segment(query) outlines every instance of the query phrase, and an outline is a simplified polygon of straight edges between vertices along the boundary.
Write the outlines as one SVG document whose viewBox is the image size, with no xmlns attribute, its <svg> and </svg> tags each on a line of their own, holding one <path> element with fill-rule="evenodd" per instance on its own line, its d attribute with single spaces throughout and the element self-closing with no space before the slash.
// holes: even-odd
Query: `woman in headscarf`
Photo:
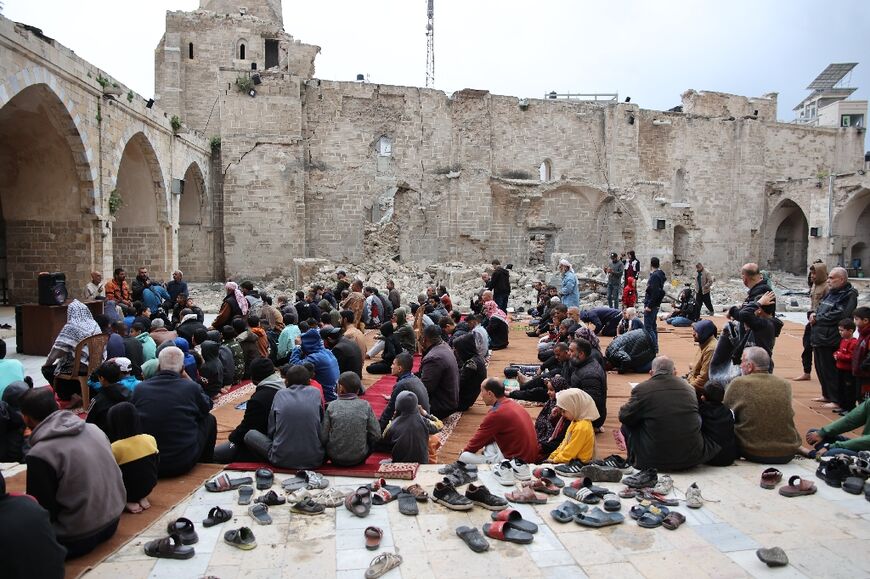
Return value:
<svg viewBox="0 0 870 579">
<path fill-rule="evenodd" d="M 503 349 L 508 347 L 509 326 L 507 320 L 507 314 L 499 308 L 497 303 L 493 300 L 484 303 L 483 308 L 484 314 L 489 320 L 486 326 L 486 330 L 490 337 L 490 350 L 496 350 Z"/>
<path fill-rule="evenodd" d="M 416 337 L 414 333 L 414 329 L 407 320 L 408 309 L 404 307 L 394 309 L 395 329 L 395 334 L 397 339 L 403 350 L 413 354 L 416 350 Z"/>
<path fill-rule="evenodd" d="M 459 366 L 459 382 L 458 411 L 465 411 L 474 404 L 480 393 L 481 384 L 487 378 L 487 370 L 485 362 L 478 353 L 474 334 L 467 333 L 453 340 L 452 346 Z"/>
<path fill-rule="evenodd" d="M 211 326 L 213 329 L 222 330 L 223 327 L 230 324 L 235 317 L 242 316 L 246 316 L 249 306 L 248 302 L 235 282 L 230 281 L 225 284 L 226 295 L 223 301 L 218 314 Z"/>
<path fill-rule="evenodd" d="M 378 339 L 383 345 L 381 352 L 381 360 L 373 363 L 367 366 L 366 371 L 372 374 L 389 374 L 393 361 L 398 353 L 403 351 L 395 335 L 393 326 L 391 322 L 386 322 L 380 326 L 380 335 Z"/>
<path fill-rule="evenodd" d="M 547 386 L 548 399 L 542 408 L 535 422 L 535 428 L 539 446 L 539 461 L 545 461 L 555 449 L 559 447 L 565 435 L 569 422 L 564 419 L 556 405 L 556 394 L 569 387 L 569 382 L 560 375 L 555 375 L 549 379 Z"/>
<path fill-rule="evenodd" d="M 595 433 L 592 422 L 598 419 L 600 415 L 591 396 L 582 390 L 575 388 L 570 388 L 556 393 L 556 406 L 561 412 L 563 419 L 570 422 L 563 440 L 559 447 L 549 456 L 549 461 L 556 463 L 566 463 L 573 460 L 578 460 L 584 463 L 588 462 L 592 459 L 594 452 Z"/>
<path fill-rule="evenodd" d="M 78 300 L 74 300 L 67 306 L 67 322 L 58 335 L 47 357 L 45 365 L 41 368 L 43 376 L 54 388 L 58 399 L 63 402 L 69 402 L 74 394 L 80 393 L 80 385 L 78 380 L 56 379 L 55 375 L 71 373 L 74 362 L 75 347 L 83 340 L 92 336 L 101 334 L 100 328 L 95 321 L 88 307 Z M 81 374 L 85 375 L 87 371 L 89 356 L 87 349 L 82 349 L 80 369 Z"/>
<path fill-rule="evenodd" d="M 138 513 L 150 507 L 147 497 L 157 484 L 159 456 L 155 437 L 143 433 L 140 418 L 134 405 L 128 402 L 121 402 L 112 407 L 107 415 L 106 433 L 111 443 L 113 455 L 121 470 L 124 484 L 127 494 L 126 510 L 133 513 Z"/>
<path fill-rule="evenodd" d="M 184 370 L 187 374 L 189 378 L 195 382 L 199 383 L 198 362 L 192 353 L 191 355 L 189 344 L 186 339 L 179 337 L 174 340 L 175 346 L 182 350 L 184 357 Z"/>
</svg>

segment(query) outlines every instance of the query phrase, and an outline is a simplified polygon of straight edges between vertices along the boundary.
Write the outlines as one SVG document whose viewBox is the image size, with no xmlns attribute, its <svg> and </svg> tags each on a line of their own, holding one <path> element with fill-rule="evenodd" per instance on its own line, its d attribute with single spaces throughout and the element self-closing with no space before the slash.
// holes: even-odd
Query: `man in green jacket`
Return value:
<svg viewBox="0 0 870 579">
<path fill-rule="evenodd" d="M 810 429 L 806 435 L 806 442 L 815 447 L 815 451 L 802 448 L 808 456 L 833 456 L 838 454 L 852 456 L 857 455 L 858 451 L 870 450 L 870 404 L 870 400 L 867 400 L 839 419 L 820 429 Z M 863 425 L 862 435 L 849 439 L 842 434 L 855 429 Z"/>
</svg>

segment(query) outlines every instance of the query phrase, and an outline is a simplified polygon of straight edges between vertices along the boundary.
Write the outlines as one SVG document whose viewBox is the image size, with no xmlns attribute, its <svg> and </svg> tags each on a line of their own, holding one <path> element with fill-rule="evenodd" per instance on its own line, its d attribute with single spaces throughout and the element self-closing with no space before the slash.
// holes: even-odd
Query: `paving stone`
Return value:
<svg viewBox="0 0 870 579">
<path fill-rule="evenodd" d="M 705 539 L 722 552 L 751 549 L 756 549 L 760 547 L 758 543 L 735 528 L 725 523 L 715 523 L 717 524 L 703 525 L 694 528 L 695 532 Z"/>
</svg>

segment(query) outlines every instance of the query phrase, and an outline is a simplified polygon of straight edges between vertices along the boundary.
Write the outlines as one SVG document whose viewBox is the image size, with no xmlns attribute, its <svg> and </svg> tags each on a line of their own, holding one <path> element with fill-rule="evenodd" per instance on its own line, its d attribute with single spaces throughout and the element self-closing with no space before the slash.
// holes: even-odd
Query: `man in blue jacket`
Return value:
<svg viewBox="0 0 870 579">
<path fill-rule="evenodd" d="M 649 335 L 655 348 L 656 353 L 658 353 L 657 317 L 661 303 L 665 295 L 664 285 L 666 278 L 664 272 L 659 269 L 660 262 L 658 257 L 652 257 L 650 261 L 650 267 L 651 271 L 647 284 L 644 300 L 644 329 Z"/>
</svg>

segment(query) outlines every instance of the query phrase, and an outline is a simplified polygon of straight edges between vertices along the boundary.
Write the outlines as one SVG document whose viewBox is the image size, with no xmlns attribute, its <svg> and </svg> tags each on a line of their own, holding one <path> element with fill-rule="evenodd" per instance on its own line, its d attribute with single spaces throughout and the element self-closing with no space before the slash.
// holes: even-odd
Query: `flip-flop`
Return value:
<svg viewBox="0 0 870 579">
<path fill-rule="evenodd" d="M 533 479 L 529 481 L 524 481 L 520 483 L 520 486 L 530 488 L 534 491 L 550 495 L 558 495 L 560 491 L 559 487 L 544 479 Z"/>
<path fill-rule="evenodd" d="M 189 559 L 195 556 L 195 551 L 193 547 L 183 545 L 181 539 L 178 535 L 172 535 L 147 542 L 144 546 L 144 551 L 146 555 L 150 557 L 172 559 Z"/>
<path fill-rule="evenodd" d="M 788 484 L 779 488 L 779 494 L 786 497 L 795 497 L 813 494 L 817 492 L 817 486 L 811 481 L 803 480 L 799 475 L 794 475 L 789 478 Z"/>
<path fill-rule="evenodd" d="M 274 490 L 271 490 L 266 493 L 256 498 L 254 502 L 264 504 L 268 506 L 276 506 L 285 504 L 288 500 L 286 498 L 277 494 Z"/>
<path fill-rule="evenodd" d="M 167 528 L 167 533 L 170 535 L 177 535 L 181 540 L 183 545 L 191 545 L 198 542 L 198 537 L 193 523 L 190 519 L 182 517 L 168 523 Z"/>
<path fill-rule="evenodd" d="M 588 487 L 583 487 L 578 489 L 571 486 L 567 486 L 561 490 L 563 494 L 568 497 L 587 504 L 596 504 L 600 502 L 601 498 L 599 495 L 593 492 Z"/>
<path fill-rule="evenodd" d="M 224 540 L 226 543 L 243 550 L 249 550 L 254 549 L 257 545 L 254 534 L 249 527 L 242 527 L 240 528 L 227 531 L 224 535 Z"/>
<path fill-rule="evenodd" d="M 256 482 L 256 488 L 259 490 L 264 490 L 270 488 L 274 481 L 274 473 L 271 469 L 263 467 L 256 470 L 255 474 Z"/>
<path fill-rule="evenodd" d="M 418 484 L 412 484 L 404 489 L 403 488 L 404 492 L 411 494 L 418 502 L 427 502 L 429 498 L 428 492 L 421 486 Z"/>
<path fill-rule="evenodd" d="M 268 512 L 268 507 L 261 503 L 257 503 L 250 506 L 248 510 L 249 515 L 258 523 L 262 525 L 267 525 L 272 524 L 272 519 Z"/>
<path fill-rule="evenodd" d="M 371 493 L 372 504 L 377 505 L 383 505 L 391 502 L 396 499 L 401 490 L 399 490 L 399 493 L 394 494 L 386 488 L 379 488 Z M 400 489 L 399 487 L 395 487 L 393 488 Z"/>
<path fill-rule="evenodd" d="M 760 483 L 761 488 L 768 489 L 773 489 L 782 480 L 782 472 L 775 468 L 771 467 L 766 469 L 762 473 Z"/>
<path fill-rule="evenodd" d="M 528 487 L 522 487 L 518 491 L 505 493 L 505 498 L 511 502 L 521 504 L 545 504 L 547 500 L 546 496 L 538 494 Z"/>
<path fill-rule="evenodd" d="M 500 511 L 491 513 L 491 520 L 499 522 L 508 522 L 515 528 L 525 532 L 533 534 L 538 532 L 538 528 L 537 524 L 524 519 L 519 511 L 510 508 Z"/>
<path fill-rule="evenodd" d="M 227 473 L 222 473 L 211 480 L 206 482 L 204 486 L 208 492 L 223 492 L 236 489 L 243 485 L 247 485 L 253 483 L 253 479 L 250 477 L 246 477 L 231 479 Z"/>
<path fill-rule="evenodd" d="M 558 473 L 551 467 L 539 467 L 532 472 L 534 476 L 551 484 L 559 488 L 564 487 L 565 483 L 562 479 L 558 477 Z"/>
<path fill-rule="evenodd" d="M 283 480 L 281 484 L 282 487 L 285 491 L 290 492 L 306 488 L 308 483 L 307 477 L 302 476 L 305 471 L 300 471 L 293 477 L 289 477 Z"/>
<path fill-rule="evenodd" d="M 365 579 L 376 579 L 382 576 L 391 570 L 399 566 L 403 561 L 402 556 L 388 552 L 384 552 L 371 561 L 368 568 L 365 572 Z"/>
<path fill-rule="evenodd" d="M 238 505 L 248 505 L 253 501 L 254 490 L 252 486 L 248 485 L 244 485 L 239 487 L 238 498 Z"/>
<path fill-rule="evenodd" d="M 532 542 L 534 538 L 533 534 L 521 530 L 504 521 L 483 524 L 483 531 L 486 536 L 497 540 L 522 544 L 528 544 Z"/>
<path fill-rule="evenodd" d="M 488 542 L 478 529 L 475 527 L 461 526 L 456 529 L 456 533 L 466 544 L 474 552 L 479 553 L 487 551 L 490 546 Z"/>
<path fill-rule="evenodd" d="M 370 526 L 364 530 L 365 544 L 366 549 L 371 550 L 377 550 L 380 546 L 383 535 L 383 531 L 380 527 Z"/>
<path fill-rule="evenodd" d="M 667 529 L 671 530 L 675 530 L 687 520 L 683 514 L 676 511 L 671 511 L 662 521 L 662 525 Z"/>
<path fill-rule="evenodd" d="M 325 510 L 324 505 L 316 502 L 312 498 L 307 498 L 299 502 L 298 502 L 291 506 L 291 510 L 294 512 L 307 515 L 316 515 L 323 514 Z"/>
<path fill-rule="evenodd" d="M 204 519 L 202 523 L 204 527 L 211 527 L 225 522 L 231 519 L 233 515 L 232 511 L 216 506 L 209 511 L 207 518 Z"/>
<path fill-rule="evenodd" d="M 416 516 L 419 512 L 417 502 L 413 495 L 406 492 L 401 492 L 398 496 L 398 502 L 399 512 L 404 515 L 411 516 Z"/>
<path fill-rule="evenodd" d="M 568 523 L 572 521 L 576 515 L 588 510 L 588 506 L 567 500 L 558 507 L 550 512 L 552 518 L 558 522 L 563 523 Z"/>
<path fill-rule="evenodd" d="M 637 520 L 637 525 L 646 528 L 655 528 L 661 526 L 665 517 L 660 514 L 655 514 L 649 511 L 645 511 Z"/>
<path fill-rule="evenodd" d="M 597 528 L 618 524 L 624 522 L 624 517 L 620 512 L 608 513 L 595 506 L 589 512 L 576 515 L 574 519 L 575 523 L 585 526 Z"/>
<path fill-rule="evenodd" d="M 349 495 L 345 499 L 345 507 L 353 514 L 358 517 L 366 517 L 370 511 L 372 503 L 371 492 L 367 487 L 363 486 L 358 488 L 355 492 Z"/>
<path fill-rule="evenodd" d="M 783 549 L 779 547 L 774 547 L 770 548 L 761 548 L 756 551 L 757 557 L 763 562 L 770 567 L 778 567 L 787 566 L 789 562 L 787 555 Z"/>
</svg>

